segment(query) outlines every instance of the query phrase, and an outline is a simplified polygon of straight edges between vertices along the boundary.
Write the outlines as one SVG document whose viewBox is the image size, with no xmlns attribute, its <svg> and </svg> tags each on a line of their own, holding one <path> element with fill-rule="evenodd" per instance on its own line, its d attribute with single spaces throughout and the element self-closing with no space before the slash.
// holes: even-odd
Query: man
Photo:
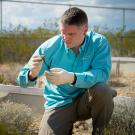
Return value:
<svg viewBox="0 0 135 135">
<path fill-rule="evenodd" d="M 94 32 L 88 32 L 88 21 L 86 13 L 82 10 L 78 8 L 74 7 L 65 11 L 61 18 L 61 22 L 60 27 L 61 34 L 54 37 L 48 40 L 41 45 L 35 52 L 28 63 L 25 67 L 23 67 L 18 77 L 18 81 L 20 86 L 24 87 L 29 86 L 35 84 L 38 77 L 44 74 L 46 75 L 44 92 L 45 102 L 45 112 L 43 117 L 41 123 L 39 131 L 39 135 L 71 135 L 72 133 L 73 123 L 79 120 L 84 120 L 92 118 L 93 122 L 93 130 L 92 135 L 98 135 L 103 134 L 103 130 L 106 126 L 109 121 L 113 111 L 113 97 L 115 96 L 115 92 L 110 89 L 106 84 L 110 74 L 111 66 L 111 60 L 109 43 L 105 37 L 101 35 Z"/>
</svg>

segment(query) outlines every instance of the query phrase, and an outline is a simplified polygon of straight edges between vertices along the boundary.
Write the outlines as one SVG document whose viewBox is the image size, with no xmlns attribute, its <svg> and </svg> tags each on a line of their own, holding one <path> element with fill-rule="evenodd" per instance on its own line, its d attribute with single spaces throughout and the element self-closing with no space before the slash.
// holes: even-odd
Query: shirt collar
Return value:
<svg viewBox="0 0 135 135">
<path fill-rule="evenodd" d="M 83 42 L 79 48 L 79 52 L 81 53 L 84 52 L 85 47 L 86 43 L 86 34 Z"/>
<path fill-rule="evenodd" d="M 63 40 L 64 44 L 65 47 L 66 53 L 68 53 L 70 49 L 68 48 L 66 43 L 65 43 Z"/>
</svg>

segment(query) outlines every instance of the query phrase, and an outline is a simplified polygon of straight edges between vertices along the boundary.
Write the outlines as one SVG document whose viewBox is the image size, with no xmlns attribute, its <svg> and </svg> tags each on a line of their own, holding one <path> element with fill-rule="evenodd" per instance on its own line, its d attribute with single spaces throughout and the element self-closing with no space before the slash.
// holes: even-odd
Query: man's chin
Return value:
<svg viewBox="0 0 135 135">
<path fill-rule="evenodd" d="M 75 46 L 75 45 L 70 43 L 66 43 L 66 47 L 69 49 L 71 49 L 77 46 Z"/>
<path fill-rule="evenodd" d="M 67 44 L 67 48 L 71 49 L 75 47 L 75 46 L 71 44 Z"/>
<path fill-rule="evenodd" d="M 69 44 L 67 44 L 67 48 L 69 49 L 73 48 L 73 46 Z"/>
</svg>

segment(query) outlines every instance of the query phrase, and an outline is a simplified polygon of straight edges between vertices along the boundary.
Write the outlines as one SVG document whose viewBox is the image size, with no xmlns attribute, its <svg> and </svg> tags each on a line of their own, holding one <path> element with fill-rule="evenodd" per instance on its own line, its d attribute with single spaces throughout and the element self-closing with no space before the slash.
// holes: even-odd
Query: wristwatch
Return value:
<svg viewBox="0 0 135 135">
<path fill-rule="evenodd" d="M 75 73 L 74 74 L 74 81 L 70 84 L 75 85 L 76 81 L 77 81 L 77 77 Z"/>
</svg>

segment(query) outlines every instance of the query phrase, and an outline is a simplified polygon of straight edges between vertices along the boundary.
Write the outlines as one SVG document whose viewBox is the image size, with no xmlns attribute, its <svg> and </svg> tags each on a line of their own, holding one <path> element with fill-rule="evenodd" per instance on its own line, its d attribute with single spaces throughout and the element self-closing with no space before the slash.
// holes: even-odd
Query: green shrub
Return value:
<svg viewBox="0 0 135 135">
<path fill-rule="evenodd" d="M 0 105 L 0 133 L 2 132 L 6 132 L 6 135 L 26 135 L 28 130 L 28 128 L 32 122 L 32 110 L 27 106 L 23 104 L 13 103 L 14 102 L 5 101 L 7 102 L 2 102 Z"/>
</svg>

